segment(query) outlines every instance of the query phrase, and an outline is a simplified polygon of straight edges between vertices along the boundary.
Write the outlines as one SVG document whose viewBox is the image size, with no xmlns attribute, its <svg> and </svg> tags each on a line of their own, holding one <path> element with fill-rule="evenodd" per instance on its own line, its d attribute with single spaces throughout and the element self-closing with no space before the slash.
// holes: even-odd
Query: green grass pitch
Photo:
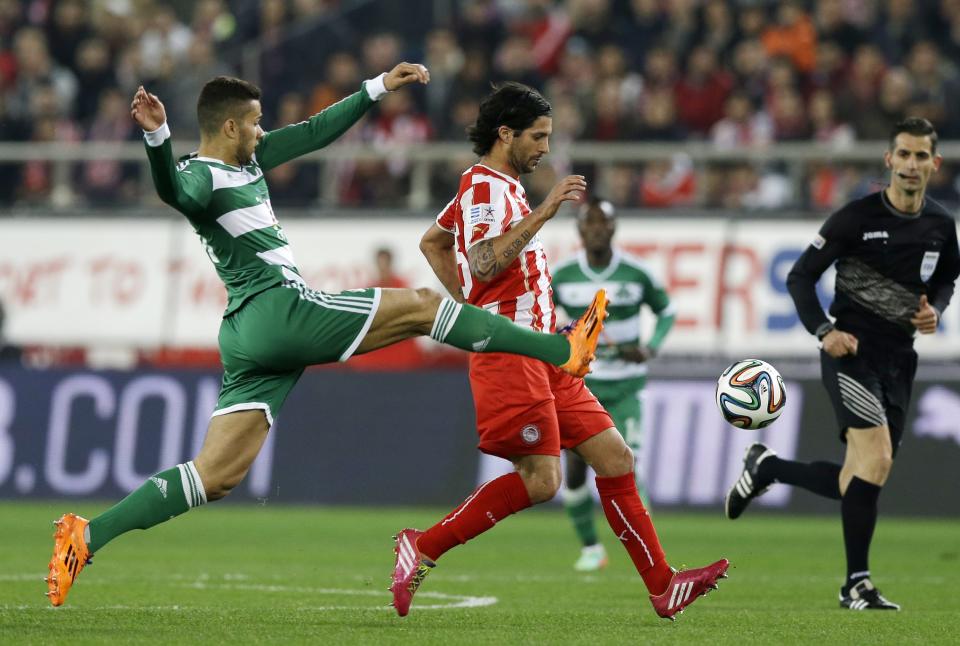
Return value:
<svg viewBox="0 0 960 646">
<path fill-rule="evenodd" d="M 730 577 L 673 623 L 656 618 L 628 558 L 604 523 L 602 536 L 611 555 L 611 565 L 599 574 L 579 575 L 570 568 L 578 550 L 565 517 L 557 508 L 532 510 L 506 520 L 494 530 L 447 554 L 421 588 L 408 618 L 398 618 L 389 607 L 388 579 L 393 565 L 391 534 L 405 526 L 429 526 L 443 510 L 219 505 L 208 506 L 146 532 L 133 532 L 108 545 L 82 574 L 63 608 L 49 608 L 42 579 L 51 548 L 52 520 L 67 509 L 91 516 L 104 507 L 93 503 L 0 503 L 0 643 L 353 644 L 736 644 L 960 644 L 960 525 L 959 521 L 880 518 L 871 565 L 883 594 L 905 607 L 901 613 L 859 613 L 838 609 L 837 592 L 843 570 L 839 518 L 749 514 L 735 522 L 725 521 L 718 512 L 697 514 L 655 513 L 654 518 L 670 560 L 676 566 L 699 566 L 722 556 L 731 560 Z"/>
</svg>

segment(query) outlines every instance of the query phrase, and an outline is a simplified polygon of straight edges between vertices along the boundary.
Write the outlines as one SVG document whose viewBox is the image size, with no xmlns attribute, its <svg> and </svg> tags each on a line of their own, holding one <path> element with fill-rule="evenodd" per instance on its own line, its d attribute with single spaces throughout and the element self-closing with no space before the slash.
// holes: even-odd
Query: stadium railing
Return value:
<svg viewBox="0 0 960 646">
<path fill-rule="evenodd" d="M 591 165 L 600 173 L 616 165 L 638 165 L 685 156 L 697 171 L 746 164 L 758 168 L 773 168 L 790 179 L 793 187 L 794 203 L 789 205 L 795 213 L 806 209 L 802 198 L 811 168 L 824 164 L 834 167 L 857 167 L 868 178 L 884 181 L 882 157 L 887 145 L 886 141 L 862 141 L 843 147 L 811 142 L 784 142 L 760 148 L 721 149 L 708 142 L 656 143 L 582 141 L 578 142 L 557 142 L 552 146 L 551 163 L 556 167 Z M 431 192 L 431 181 L 439 169 L 462 168 L 474 159 L 464 142 L 439 142 L 419 145 L 334 145 L 300 159 L 316 166 L 319 190 L 316 206 L 338 206 L 337 189 L 342 165 L 349 162 L 380 161 L 404 166 L 406 196 L 394 207 L 400 210 L 417 210 L 434 206 L 438 198 Z M 91 142 L 73 143 L 51 142 L 0 143 L 0 165 L 15 165 L 30 162 L 51 163 L 49 201 L 36 203 L 44 213 L 51 208 L 71 208 L 84 205 L 83 200 L 76 199 L 79 189 L 76 168 L 85 162 L 112 161 L 137 164 L 140 190 L 137 198 L 142 206 L 157 204 L 143 147 L 139 142 Z M 940 142 L 938 150 L 948 163 L 960 159 L 960 141 Z M 173 143 L 175 154 L 184 154 L 196 148 L 196 142 L 181 140 Z M 0 210 L 20 209 L 20 203 L 0 205 Z M 84 206 L 97 206 L 90 201 Z"/>
</svg>

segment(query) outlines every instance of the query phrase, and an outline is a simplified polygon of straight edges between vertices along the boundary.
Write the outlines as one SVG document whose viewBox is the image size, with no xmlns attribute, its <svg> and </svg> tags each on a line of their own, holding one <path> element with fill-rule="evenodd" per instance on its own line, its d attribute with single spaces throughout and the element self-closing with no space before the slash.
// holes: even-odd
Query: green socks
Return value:
<svg viewBox="0 0 960 646">
<path fill-rule="evenodd" d="M 583 546 L 597 545 L 598 540 L 594 518 L 594 504 L 589 485 L 585 484 L 575 490 L 563 489 L 563 503 L 567 514 L 571 520 L 577 535 Z"/>
<path fill-rule="evenodd" d="M 117 536 L 134 529 L 147 529 L 170 519 L 206 502 L 206 495 L 195 466 L 192 461 L 158 473 L 150 478 L 141 486 L 115 505 L 90 521 L 88 528 L 89 534 L 87 542 L 90 552 L 94 553 Z"/>
<path fill-rule="evenodd" d="M 471 305 L 461 304 L 449 298 L 444 298 L 441 303 L 430 336 L 439 342 L 472 352 L 503 352 L 528 356 L 559 366 L 565 363 L 570 357 L 570 344 L 564 335 L 540 333 L 515 324 L 507 318 Z"/>
</svg>

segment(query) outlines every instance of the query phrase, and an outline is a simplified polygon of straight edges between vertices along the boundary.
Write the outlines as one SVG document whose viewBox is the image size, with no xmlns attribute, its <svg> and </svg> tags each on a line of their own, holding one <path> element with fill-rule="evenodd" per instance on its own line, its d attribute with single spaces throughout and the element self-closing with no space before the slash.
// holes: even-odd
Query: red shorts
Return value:
<svg viewBox="0 0 960 646">
<path fill-rule="evenodd" d="M 505 458 L 527 455 L 560 455 L 560 449 L 574 447 L 614 425 L 613 421 L 581 379 L 573 377 L 554 366 L 535 359 L 504 353 L 471 354 L 469 372 L 476 411 L 479 439 L 478 448 L 485 453 Z"/>
</svg>

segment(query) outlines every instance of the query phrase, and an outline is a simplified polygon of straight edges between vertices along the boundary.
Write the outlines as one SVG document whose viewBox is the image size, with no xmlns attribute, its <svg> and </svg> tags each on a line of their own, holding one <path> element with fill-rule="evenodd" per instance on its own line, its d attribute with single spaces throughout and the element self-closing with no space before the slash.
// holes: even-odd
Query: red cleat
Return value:
<svg viewBox="0 0 960 646">
<path fill-rule="evenodd" d="M 396 542 L 394 550 L 396 557 L 396 561 L 390 590 L 393 594 L 393 604 L 399 616 L 403 617 L 408 614 L 413 597 L 423 580 L 436 565 L 418 551 L 417 544 L 417 539 L 425 533 L 421 531 L 407 528 L 401 531 L 393 537 Z"/>
<path fill-rule="evenodd" d="M 656 612 L 660 617 L 675 620 L 675 615 L 683 612 L 684 608 L 691 604 L 698 598 L 717 588 L 717 579 L 727 578 L 726 573 L 730 563 L 724 558 L 707 566 L 700 568 L 675 572 L 666 590 L 658 596 L 650 595 L 651 602 Z"/>
</svg>

